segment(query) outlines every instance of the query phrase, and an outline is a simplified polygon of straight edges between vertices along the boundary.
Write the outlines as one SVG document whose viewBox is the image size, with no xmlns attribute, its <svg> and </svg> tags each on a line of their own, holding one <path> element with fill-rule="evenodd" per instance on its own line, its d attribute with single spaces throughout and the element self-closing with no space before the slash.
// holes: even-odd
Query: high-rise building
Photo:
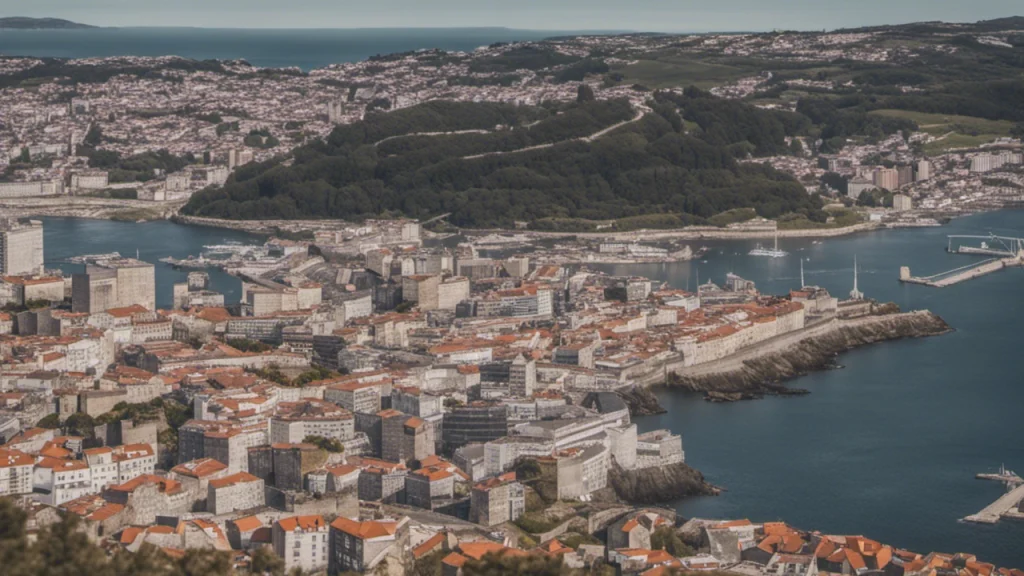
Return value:
<svg viewBox="0 0 1024 576">
<path fill-rule="evenodd" d="M 536 361 L 533 359 L 527 359 L 521 353 L 513 360 L 509 370 L 509 384 L 510 392 L 513 396 L 526 397 L 532 396 L 536 383 Z"/>
<path fill-rule="evenodd" d="M 76 312 L 98 313 L 111 308 L 127 307 L 137 304 L 151 310 L 155 310 L 155 270 L 152 264 L 130 258 L 118 258 L 87 265 L 85 274 L 75 274 L 72 279 L 72 309 Z"/>
<path fill-rule="evenodd" d="M 897 168 L 898 176 L 898 184 L 900 187 L 904 186 L 913 182 L 914 170 L 912 166 L 909 165 L 905 166 L 900 166 Z"/>
<path fill-rule="evenodd" d="M 916 181 L 922 181 L 930 179 L 930 170 L 931 166 L 929 160 L 922 160 L 916 163 Z"/>
<path fill-rule="evenodd" d="M 0 274 L 11 275 L 35 274 L 43 271 L 44 254 L 43 243 L 43 226 L 41 222 L 33 220 L 23 224 L 14 219 L 0 220 Z"/>
<path fill-rule="evenodd" d="M 337 100 L 333 100 L 327 103 L 326 108 L 327 106 L 328 121 L 333 124 L 341 122 L 344 116 L 344 103 L 339 99 Z"/>
<path fill-rule="evenodd" d="M 882 168 L 875 171 L 873 177 L 873 182 L 876 187 L 890 191 L 898 189 L 899 185 L 899 173 L 897 169 L 893 168 Z"/>
<path fill-rule="evenodd" d="M 894 210 L 899 211 L 906 211 L 912 209 L 912 201 L 910 197 L 906 195 L 901 194 L 897 194 L 893 196 L 893 206 Z"/>
<path fill-rule="evenodd" d="M 241 150 L 231 149 L 228 153 L 228 169 L 232 170 L 237 167 L 247 164 L 253 161 L 254 157 L 252 150 L 245 149 Z"/>
</svg>

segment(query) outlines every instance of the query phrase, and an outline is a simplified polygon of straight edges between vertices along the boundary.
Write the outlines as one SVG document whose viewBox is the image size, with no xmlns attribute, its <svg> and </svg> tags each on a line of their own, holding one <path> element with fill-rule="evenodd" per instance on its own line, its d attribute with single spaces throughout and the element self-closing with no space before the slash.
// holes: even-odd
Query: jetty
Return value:
<svg viewBox="0 0 1024 576">
<path fill-rule="evenodd" d="M 985 480 L 997 481 L 1005 483 L 1008 486 L 1015 486 L 1024 484 L 1024 479 L 1011 470 L 1007 470 L 1005 466 L 1001 466 L 998 473 L 980 473 L 975 475 L 976 479 Z"/>
<path fill-rule="evenodd" d="M 996 272 L 1007 268 L 1024 266 L 1024 239 L 995 236 L 960 236 L 948 236 L 947 253 L 993 256 L 985 260 L 929 276 L 918 277 L 912 275 L 909 266 L 901 266 L 899 280 L 904 283 L 919 284 L 934 287 L 946 287 Z M 968 246 L 953 246 L 953 238 L 982 238 L 987 240 L 978 247 Z M 994 246 L 998 243 L 1002 248 Z"/>
<path fill-rule="evenodd" d="M 1017 517 L 1021 515 L 1015 510 L 1024 499 L 1024 483 L 1017 486 L 1005 494 L 993 503 L 978 513 L 962 518 L 966 522 L 988 524 L 994 524 L 1004 517 Z"/>
</svg>

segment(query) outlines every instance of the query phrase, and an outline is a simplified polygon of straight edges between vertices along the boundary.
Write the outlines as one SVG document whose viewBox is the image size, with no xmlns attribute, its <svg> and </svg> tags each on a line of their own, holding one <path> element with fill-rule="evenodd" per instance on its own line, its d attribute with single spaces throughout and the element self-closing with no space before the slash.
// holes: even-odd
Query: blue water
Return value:
<svg viewBox="0 0 1024 576">
<path fill-rule="evenodd" d="M 46 268 L 61 268 L 67 275 L 84 272 L 84 265 L 69 264 L 63 261 L 73 256 L 119 252 L 122 256 L 135 257 L 155 265 L 156 295 L 158 307 L 168 308 L 172 306 L 172 284 L 187 281 L 188 270 L 177 270 L 158 261 L 168 256 L 179 258 L 201 254 L 203 246 L 236 242 L 247 244 L 261 244 L 265 237 L 224 229 L 196 226 L 186 226 L 164 221 L 138 223 L 68 218 L 41 218 L 44 224 L 44 258 Z M 223 293 L 227 304 L 238 303 L 241 293 L 241 281 L 219 269 L 210 268 L 205 270 L 210 276 L 211 289 Z"/>
<path fill-rule="evenodd" d="M 886 231 L 821 241 L 782 239 L 779 246 L 792 255 L 779 261 L 745 256 L 753 242 L 711 243 L 707 263 L 607 266 L 617 273 L 639 274 L 666 280 L 678 287 L 695 286 L 696 275 L 721 283 L 730 271 L 755 281 L 763 292 L 782 293 L 799 284 L 799 256 L 811 259 L 805 263 L 805 279 L 845 298 L 851 287 L 854 254 L 859 258 L 861 291 L 881 301 L 894 301 L 905 309 L 929 309 L 941 315 L 957 331 L 944 336 L 872 345 L 841 355 L 837 361 L 846 368 L 809 375 L 792 381 L 790 385 L 811 390 L 811 395 L 727 404 L 707 404 L 699 395 L 663 389 L 657 392 L 668 414 L 640 419 L 640 431 L 667 427 L 684 436 L 687 461 L 728 491 L 719 496 L 677 502 L 677 509 L 687 517 L 748 518 L 757 521 L 784 520 L 796 526 L 841 534 L 861 534 L 919 552 L 973 552 L 985 561 L 1024 568 L 1024 523 L 1004 521 L 994 527 L 959 523 L 958 519 L 981 510 L 1003 493 L 1000 485 L 973 479 L 975 474 L 1006 466 L 1024 473 L 1024 350 L 1022 346 L 1024 269 L 1007 270 L 951 287 L 939 289 L 898 283 L 899 266 L 909 265 L 915 275 L 927 275 L 964 265 L 978 258 L 946 254 L 946 234 L 1001 234 L 1024 238 L 1024 211 L 1010 211 L 963 218 L 943 228 Z"/>
<path fill-rule="evenodd" d="M 450 51 L 468 51 L 497 42 L 538 40 L 555 36 L 581 33 L 490 28 L 329 29 L 318 30 L 276 29 L 135 28 L 130 27 L 76 30 L 0 30 L 0 55 L 75 58 L 91 57 L 175 55 L 195 59 L 245 59 L 257 67 L 297 67 L 307 70 L 335 63 L 361 61 L 371 56 L 423 49 L 438 48 Z"/>
<path fill-rule="evenodd" d="M 851 289 L 854 254 L 860 261 L 860 290 L 881 301 L 894 301 L 905 309 L 927 308 L 943 316 L 957 331 L 944 336 L 871 345 L 839 356 L 844 369 L 817 373 L 794 380 L 791 385 L 811 390 L 811 395 L 727 404 L 708 404 L 698 395 L 669 390 L 657 391 L 669 413 L 639 420 L 641 431 L 667 427 L 683 435 L 688 462 L 728 491 L 717 497 L 690 499 L 676 504 L 687 517 L 748 518 L 758 521 L 784 520 L 799 527 L 841 534 L 861 534 L 916 551 L 973 552 L 985 561 L 1024 568 L 1024 523 L 1004 522 L 994 526 L 961 524 L 958 519 L 981 510 L 1001 494 L 1001 486 L 973 479 L 975 473 L 995 470 L 1001 463 L 1024 473 L 1024 351 L 1022 345 L 1024 269 L 1007 270 L 945 289 L 899 284 L 898 267 L 909 264 L 915 274 L 926 275 L 958 267 L 977 258 L 946 254 L 946 234 L 999 234 L 1024 237 L 1024 211 L 1005 211 L 960 219 L 943 228 L 885 231 L 821 241 L 783 239 L 779 245 L 792 255 L 779 261 L 745 256 L 753 242 L 710 242 L 707 262 L 606 266 L 618 274 L 640 274 L 669 281 L 673 286 L 694 288 L 697 276 L 721 282 L 730 270 L 755 281 L 763 292 L 783 293 L 799 284 L 799 257 L 806 258 L 805 279 L 843 297 Z M 203 244 L 259 240 L 244 233 L 159 222 L 137 224 L 95 220 L 45 219 L 46 260 L 51 264 L 69 255 L 117 251 L 155 263 L 159 257 L 197 254 Z M 157 262 L 158 302 L 166 307 L 170 300 L 170 283 L 184 280 L 185 274 Z M 212 271 L 213 286 L 236 301 L 240 284 L 232 277 Z"/>
</svg>

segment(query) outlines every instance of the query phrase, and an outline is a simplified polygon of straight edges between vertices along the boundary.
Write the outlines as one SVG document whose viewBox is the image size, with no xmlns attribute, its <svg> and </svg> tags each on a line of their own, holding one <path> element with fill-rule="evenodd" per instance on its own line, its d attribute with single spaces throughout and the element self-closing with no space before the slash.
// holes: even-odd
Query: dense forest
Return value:
<svg viewBox="0 0 1024 576">
<path fill-rule="evenodd" d="M 810 125 L 801 115 L 762 110 L 746 104 L 721 100 L 693 88 L 681 94 L 661 95 L 652 104 L 655 111 L 593 140 L 581 137 L 632 118 L 634 113 L 624 101 L 584 101 L 569 105 L 536 108 L 491 104 L 432 102 L 402 110 L 368 116 L 364 121 L 337 128 L 327 140 L 295 150 L 293 166 L 284 166 L 273 160 L 238 171 L 224 188 L 198 192 L 183 209 L 184 214 L 237 219 L 302 218 L 340 218 L 353 220 L 391 215 L 426 218 L 449 212 L 452 224 L 468 227 L 510 227 L 517 221 L 535 222 L 569 219 L 605 220 L 667 214 L 688 215 L 700 220 L 732 208 L 751 207 L 766 218 L 797 212 L 816 220 L 822 216 L 818 201 L 792 178 L 763 165 L 737 162 L 751 155 L 786 153 L 786 139 Z M 512 150 L 552 143 L 556 145 L 533 150 L 464 159 L 469 155 Z M 396 138 L 404 134 L 469 130 L 487 132 Z M 684 119 L 699 127 L 687 132 Z M 677 224 L 679 219 L 666 219 L 665 225 Z"/>
</svg>

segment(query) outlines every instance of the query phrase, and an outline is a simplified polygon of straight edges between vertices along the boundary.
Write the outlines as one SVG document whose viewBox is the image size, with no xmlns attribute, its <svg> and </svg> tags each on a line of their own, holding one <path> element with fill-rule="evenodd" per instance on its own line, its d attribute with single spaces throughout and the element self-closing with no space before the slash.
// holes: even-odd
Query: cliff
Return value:
<svg viewBox="0 0 1024 576">
<path fill-rule="evenodd" d="M 665 384 L 708 393 L 708 401 L 729 401 L 761 396 L 767 394 L 806 394 L 806 390 L 790 389 L 778 383 L 814 371 L 834 368 L 836 355 L 863 345 L 892 340 L 940 335 L 952 330 L 941 317 L 927 311 L 868 316 L 850 320 L 839 320 L 824 328 L 818 328 L 806 338 L 769 344 L 739 356 L 681 370 Z"/>
<path fill-rule="evenodd" d="M 608 475 L 608 483 L 620 500 L 633 505 L 647 505 L 672 502 L 690 496 L 717 495 L 720 490 L 705 481 L 703 475 L 698 471 L 682 463 L 632 470 L 624 470 L 617 464 L 613 463 Z"/>
<path fill-rule="evenodd" d="M 660 404 L 657 398 L 651 390 L 647 388 L 637 386 L 630 390 L 625 392 L 619 392 L 619 395 L 628 407 L 631 418 L 661 414 L 667 412 Z"/>
</svg>

